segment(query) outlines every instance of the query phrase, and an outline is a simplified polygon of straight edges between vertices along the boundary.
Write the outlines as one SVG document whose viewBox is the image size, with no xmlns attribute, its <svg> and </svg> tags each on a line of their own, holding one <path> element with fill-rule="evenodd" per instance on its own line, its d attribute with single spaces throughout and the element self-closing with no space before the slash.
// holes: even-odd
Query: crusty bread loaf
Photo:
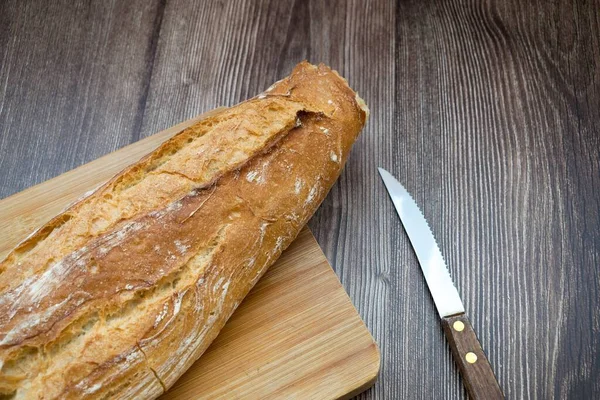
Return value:
<svg viewBox="0 0 600 400">
<path fill-rule="evenodd" d="M 47 398 L 155 398 L 165 391 L 203 353 L 249 290 L 294 238 L 319 205 L 342 170 L 351 147 L 368 117 L 366 105 L 337 73 L 322 65 L 317 67 L 304 62 L 295 68 L 292 74 L 253 99 L 210 116 L 182 132 L 47 223 L 18 246 L 0 264 L 0 394 L 16 399 Z"/>
</svg>

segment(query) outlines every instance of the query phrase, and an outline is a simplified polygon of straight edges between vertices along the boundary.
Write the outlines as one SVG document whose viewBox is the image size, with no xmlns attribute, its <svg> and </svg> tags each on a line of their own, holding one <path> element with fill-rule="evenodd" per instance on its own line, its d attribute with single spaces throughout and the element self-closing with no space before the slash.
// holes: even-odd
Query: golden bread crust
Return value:
<svg viewBox="0 0 600 400">
<path fill-rule="evenodd" d="M 254 98 L 205 119 L 184 130 L 53 219 L 17 247 L 0 264 L 0 394 L 14 394 L 14 398 L 150 398 L 160 396 L 203 353 L 249 290 L 296 236 L 334 184 L 367 117 L 368 109 L 341 77 L 324 65 L 314 66 L 304 61 L 286 78 Z"/>
</svg>

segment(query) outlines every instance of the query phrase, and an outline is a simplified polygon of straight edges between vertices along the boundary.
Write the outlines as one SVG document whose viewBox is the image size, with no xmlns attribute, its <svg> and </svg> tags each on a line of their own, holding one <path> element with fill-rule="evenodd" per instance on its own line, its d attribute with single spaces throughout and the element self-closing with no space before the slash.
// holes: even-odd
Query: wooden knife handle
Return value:
<svg viewBox="0 0 600 400">
<path fill-rule="evenodd" d="M 465 314 L 458 314 L 458 315 L 442 318 L 443 328 L 453 353 L 454 358 L 458 365 L 468 393 L 471 399 L 487 399 L 492 400 L 505 398 L 487 358 L 468 319 Z"/>
</svg>

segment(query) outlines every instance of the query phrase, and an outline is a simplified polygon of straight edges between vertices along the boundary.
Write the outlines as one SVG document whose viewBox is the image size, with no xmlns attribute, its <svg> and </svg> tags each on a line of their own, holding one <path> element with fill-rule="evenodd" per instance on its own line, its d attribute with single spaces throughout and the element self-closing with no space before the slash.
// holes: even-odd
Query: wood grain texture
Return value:
<svg viewBox="0 0 600 400">
<path fill-rule="evenodd" d="M 309 230 L 305 227 L 296 239 L 247 296 L 207 351 L 175 384 L 161 399 L 245 399 L 308 398 L 341 399 L 363 391 L 372 385 L 379 371 L 380 358 L 377 346 Z M 48 220 L 82 195 L 110 178 L 121 169 L 155 148 L 165 140 L 208 114 L 206 114 L 149 137 L 52 179 L 0 201 L 0 249 L 0 259 L 40 223 Z"/>
<path fill-rule="evenodd" d="M 396 114 L 400 134 L 393 137 L 392 145 L 401 165 L 392 167 L 422 206 L 445 255 L 472 322 L 507 398 L 597 398 L 600 393 L 600 294 L 598 262 L 600 254 L 600 125 L 599 113 L 600 85 L 599 2 L 526 2 L 453 2 L 427 3 L 422 9 L 402 2 L 398 18 L 421 22 L 417 24 L 400 24 L 398 64 L 408 66 L 398 74 L 396 104 L 405 104 L 404 112 Z M 436 387 L 428 397 L 459 397 L 463 390 L 457 385 L 435 385 L 434 373 L 451 379 L 444 365 L 432 366 L 430 361 L 418 360 L 428 364 L 425 385 Z M 434 322 L 418 320 L 411 323 L 428 328 L 433 336 L 427 358 L 444 359 L 449 355 Z M 428 297 L 417 295 L 425 304 L 426 315 L 434 312 Z"/>
<path fill-rule="evenodd" d="M 588 1 L 357 1 L 204 1 L 201 6 L 191 0 L 106 3 L 118 9 L 145 10 L 138 29 L 132 30 L 128 20 L 107 6 L 29 0 L 0 3 L 0 197 L 7 195 L 216 106 L 231 105 L 266 88 L 272 80 L 285 76 L 302 57 L 336 67 L 369 104 L 373 114 L 342 176 L 309 225 L 359 311 L 382 348 L 382 373 L 374 388 L 359 397 L 363 399 L 402 398 L 465 398 L 466 394 L 411 247 L 375 170 L 380 165 L 396 175 L 422 206 L 445 255 L 472 322 L 507 398 L 600 398 L 600 7 L 598 0 Z M 128 61 L 106 71 L 99 60 L 115 63 L 123 59 Z M 68 36 L 89 22 L 91 32 Z"/>
<path fill-rule="evenodd" d="M 161 7 L 157 2 L 135 1 L 111 1 L 86 4 L 67 1 L 40 2 L 11 0 L 0 2 L 0 60 L 0 169 L 2 173 L 1 198 L 52 177 L 132 142 L 137 138 L 143 116 L 153 50 L 153 36 L 157 35 L 155 24 Z"/>
</svg>

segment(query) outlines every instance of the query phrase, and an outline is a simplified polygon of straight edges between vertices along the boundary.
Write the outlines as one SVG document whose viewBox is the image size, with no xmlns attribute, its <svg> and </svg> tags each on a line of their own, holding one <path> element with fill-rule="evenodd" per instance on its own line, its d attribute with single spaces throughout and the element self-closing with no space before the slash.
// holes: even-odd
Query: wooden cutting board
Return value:
<svg viewBox="0 0 600 400">
<path fill-rule="evenodd" d="M 378 348 L 309 230 L 305 227 L 298 237 L 258 283 L 237 310 L 208 350 L 178 381 L 161 399 L 266 399 L 270 398 L 325 399 L 348 398 L 370 387 L 378 374 L 380 361 Z M 105 156 L 50 180 L 0 201 L 0 260 L 12 248 L 32 231 L 58 213 L 88 190 L 93 189 L 124 168 L 152 150 L 165 140 L 206 115 L 185 122 Z"/>
</svg>

